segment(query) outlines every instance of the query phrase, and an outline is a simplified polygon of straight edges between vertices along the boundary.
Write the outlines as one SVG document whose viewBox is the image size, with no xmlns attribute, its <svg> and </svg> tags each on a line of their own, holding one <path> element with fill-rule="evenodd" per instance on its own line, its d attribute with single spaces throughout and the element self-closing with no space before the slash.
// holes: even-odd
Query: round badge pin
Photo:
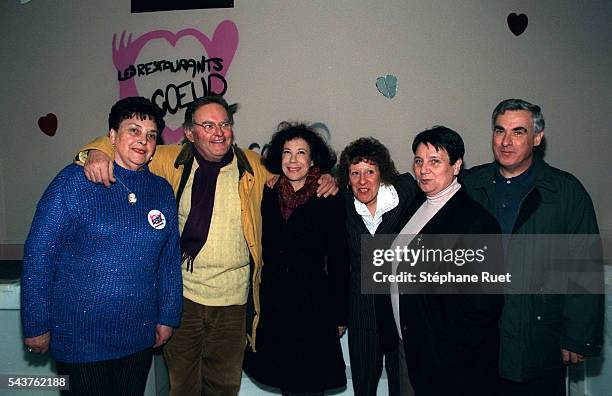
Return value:
<svg viewBox="0 0 612 396">
<path fill-rule="evenodd" d="M 154 228 L 160 230 L 164 228 L 166 224 L 166 220 L 162 212 L 158 210 L 154 209 L 148 212 L 147 219 L 150 225 Z"/>
</svg>

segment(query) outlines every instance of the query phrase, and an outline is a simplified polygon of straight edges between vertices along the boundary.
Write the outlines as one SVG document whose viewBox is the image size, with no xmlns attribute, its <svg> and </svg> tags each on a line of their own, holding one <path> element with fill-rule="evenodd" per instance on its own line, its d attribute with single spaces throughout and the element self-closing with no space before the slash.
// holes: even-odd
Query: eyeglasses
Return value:
<svg viewBox="0 0 612 396">
<path fill-rule="evenodd" d="M 225 132 L 231 130 L 232 126 L 232 123 L 228 121 L 224 121 L 219 123 L 209 122 L 211 121 L 206 121 L 202 123 L 193 122 L 193 124 L 199 126 L 207 133 L 211 133 L 215 132 L 216 128 L 218 128 L 222 131 Z"/>
</svg>

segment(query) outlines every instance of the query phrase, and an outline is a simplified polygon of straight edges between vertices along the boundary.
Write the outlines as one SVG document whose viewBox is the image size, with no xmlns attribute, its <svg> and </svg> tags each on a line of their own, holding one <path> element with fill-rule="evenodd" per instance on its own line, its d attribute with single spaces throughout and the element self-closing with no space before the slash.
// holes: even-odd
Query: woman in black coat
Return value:
<svg viewBox="0 0 612 396">
<path fill-rule="evenodd" d="M 486 294 L 402 294 L 399 303 L 399 319 L 410 379 L 417 396 L 428 395 L 496 395 L 498 348 L 499 342 L 498 321 L 503 303 L 502 295 Z M 465 243 L 471 238 L 462 236 L 469 234 L 501 234 L 498 223 L 485 209 L 469 197 L 457 179 L 462 162 L 464 147 L 461 137 L 454 131 L 444 127 L 436 127 L 419 134 L 415 137 L 412 148 L 415 154 L 413 168 L 419 186 L 423 193 L 417 196 L 404 215 L 405 226 L 401 234 L 420 236 L 416 239 L 428 240 L 430 234 L 456 234 Z M 488 239 L 487 263 L 499 264 L 501 245 L 498 237 Z M 455 249 L 461 246 L 456 243 L 447 247 Z M 465 264 L 464 270 L 469 270 L 470 264 Z M 485 271 L 492 268 L 478 267 Z"/>
<path fill-rule="evenodd" d="M 370 136 L 352 141 L 341 153 L 338 169 L 339 187 L 347 186 L 349 191 L 345 193 L 347 216 L 346 222 L 349 241 L 351 274 L 350 283 L 348 343 L 349 347 L 353 390 L 356 396 L 376 396 L 383 365 L 383 357 L 388 380 L 389 396 L 406 396 L 409 392 L 406 364 L 401 349 L 395 324 L 381 330 L 378 325 L 386 322 L 379 317 L 388 312 L 377 309 L 378 300 L 389 300 L 389 295 L 378 295 L 361 293 L 361 240 L 363 235 L 398 234 L 405 222 L 400 222 L 400 217 L 417 193 L 418 189 L 412 176 L 408 173 L 400 175 L 396 169 L 388 150 L 382 143 Z M 388 341 L 383 345 L 381 332 L 389 332 Z"/>
<path fill-rule="evenodd" d="M 281 124 L 281 129 L 273 136 L 263 162 L 271 173 L 282 174 L 273 189 L 265 187 L 261 206 L 262 224 L 263 264 L 260 289 L 260 319 L 258 327 L 256 353 L 246 349 L 245 370 L 254 380 L 266 385 L 281 388 L 284 395 L 303 394 L 323 394 L 324 390 L 346 386 L 345 365 L 339 340 L 347 325 L 348 284 L 349 270 L 343 199 L 341 195 L 325 198 L 315 196 L 319 174 L 328 172 L 335 163 L 335 156 L 319 135 L 304 125 Z"/>
</svg>

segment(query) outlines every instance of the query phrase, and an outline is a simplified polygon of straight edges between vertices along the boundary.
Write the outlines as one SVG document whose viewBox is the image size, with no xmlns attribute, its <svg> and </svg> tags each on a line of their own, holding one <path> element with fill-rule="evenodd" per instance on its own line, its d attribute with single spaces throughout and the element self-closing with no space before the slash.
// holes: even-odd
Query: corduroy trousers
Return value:
<svg viewBox="0 0 612 396">
<path fill-rule="evenodd" d="M 184 298 L 183 305 L 183 312 L 180 327 L 175 329 L 172 337 L 164 348 L 164 356 L 169 370 L 170 392 L 171 396 L 236 396 L 239 390 L 241 379 L 243 359 L 246 342 L 246 305 L 220 306 L 205 306 Z"/>
</svg>

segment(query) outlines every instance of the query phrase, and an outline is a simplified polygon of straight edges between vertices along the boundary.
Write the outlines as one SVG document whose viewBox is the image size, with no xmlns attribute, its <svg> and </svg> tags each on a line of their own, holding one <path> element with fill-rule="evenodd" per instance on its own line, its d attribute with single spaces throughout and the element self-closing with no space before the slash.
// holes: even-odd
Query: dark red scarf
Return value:
<svg viewBox="0 0 612 396">
<path fill-rule="evenodd" d="M 212 162 L 207 160 L 202 157 L 194 146 L 193 151 L 195 159 L 198 163 L 198 167 L 195 172 L 192 185 L 191 202 L 191 208 L 182 233 L 180 240 L 181 249 L 182 253 L 181 262 L 187 261 L 187 270 L 193 273 L 193 261 L 204 245 L 207 239 L 211 222 L 217 181 L 220 169 L 232 162 L 234 156 L 232 147 L 219 162 Z"/>
<path fill-rule="evenodd" d="M 278 192 L 279 201 L 281 213 L 284 219 L 287 220 L 298 206 L 308 202 L 316 192 L 318 187 L 318 181 L 320 177 L 320 171 L 317 166 L 313 166 L 309 170 L 303 187 L 296 191 L 295 192 L 288 178 L 284 175 L 281 176 L 277 182 L 275 187 Z"/>
</svg>

